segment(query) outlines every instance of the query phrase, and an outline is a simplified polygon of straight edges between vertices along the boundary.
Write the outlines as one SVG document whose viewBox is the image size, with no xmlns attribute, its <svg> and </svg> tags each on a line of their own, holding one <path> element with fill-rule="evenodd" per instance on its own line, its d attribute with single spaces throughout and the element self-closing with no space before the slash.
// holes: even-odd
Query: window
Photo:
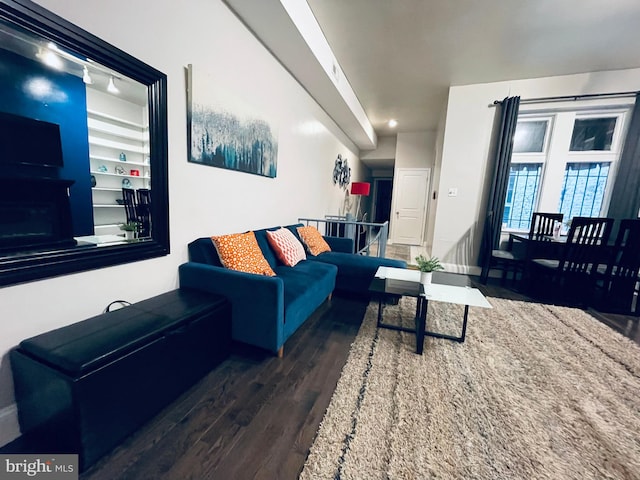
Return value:
<svg viewBox="0 0 640 480">
<path fill-rule="evenodd" d="M 503 217 L 503 228 L 518 230 L 528 230 L 531 216 L 537 204 L 538 193 L 546 154 L 548 133 L 551 125 L 551 117 L 541 118 L 532 117 L 532 118 L 519 119 L 514 136 L 513 151 L 511 162 L 505 207 Z"/>
<path fill-rule="evenodd" d="M 559 209 L 567 219 L 577 216 L 595 217 L 600 215 L 610 168 L 610 162 L 601 162 L 597 163 L 567 163 L 565 171 Z"/>
<path fill-rule="evenodd" d="M 617 118 L 602 118 L 576 119 L 574 125 L 570 147 L 570 151 L 610 151 Z"/>
<path fill-rule="evenodd" d="M 503 230 L 529 230 L 531 214 L 535 211 L 562 212 L 566 221 L 577 216 L 600 216 L 605 214 L 618 160 L 622 149 L 625 120 L 630 107 L 624 107 L 585 111 L 558 111 L 544 114 L 520 112 L 513 142 L 513 151 L 503 219 Z"/>
<path fill-rule="evenodd" d="M 503 224 L 513 229 L 528 229 L 531 217 L 534 210 L 537 191 L 541 174 L 542 164 L 528 164 L 513 164 L 511 165 L 503 218 Z"/>
</svg>

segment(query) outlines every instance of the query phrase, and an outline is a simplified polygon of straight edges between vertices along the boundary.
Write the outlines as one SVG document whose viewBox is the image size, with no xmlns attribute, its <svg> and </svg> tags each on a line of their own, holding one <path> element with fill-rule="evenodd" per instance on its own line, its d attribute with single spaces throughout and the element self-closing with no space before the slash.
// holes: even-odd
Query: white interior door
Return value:
<svg viewBox="0 0 640 480">
<path fill-rule="evenodd" d="M 410 245 L 422 245 L 427 212 L 427 196 L 429 191 L 430 169 L 414 168 L 398 168 L 394 177 L 393 199 L 393 212 L 391 222 L 391 242 Z"/>
</svg>

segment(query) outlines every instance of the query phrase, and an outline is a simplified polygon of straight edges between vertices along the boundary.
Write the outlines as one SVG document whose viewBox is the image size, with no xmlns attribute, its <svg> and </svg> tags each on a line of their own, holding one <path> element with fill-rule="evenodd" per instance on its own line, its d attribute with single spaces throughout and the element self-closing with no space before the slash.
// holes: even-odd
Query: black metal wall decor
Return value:
<svg viewBox="0 0 640 480">
<path fill-rule="evenodd" d="M 339 153 L 335 161 L 333 173 L 333 183 L 341 188 L 346 190 L 350 182 L 351 174 L 351 170 L 348 164 L 348 160 L 342 157 Z"/>
</svg>

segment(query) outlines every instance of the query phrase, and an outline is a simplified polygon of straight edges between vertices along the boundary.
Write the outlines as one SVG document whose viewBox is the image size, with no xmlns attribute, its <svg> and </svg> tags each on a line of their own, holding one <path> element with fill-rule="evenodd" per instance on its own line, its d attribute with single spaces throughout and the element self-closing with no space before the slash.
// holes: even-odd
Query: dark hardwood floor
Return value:
<svg viewBox="0 0 640 480">
<path fill-rule="evenodd" d="M 598 311 L 592 308 L 587 308 L 586 311 L 603 323 L 634 341 L 635 343 L 640 344 L 640 319 L 634 316 L 617 314 Z M 486 286 L 480 282 L 479 277 L 471 277 L 473 285 L 482 291 L 485 296 L 489 296 L 527 301 L 540 301 L 514 289 L 508 281 L 503 287 L 499 279 L 489 278 Z"/>
<path fill-rule="evenodd" d="M 323 305 L 286 344 L 284 358 L 280 359 L 236 344 L 232 356 L 138 432 L 80 477 L 84 480 L 143 479 L 276 479 L 281 480 L 296 479 L 303 466 L 317 429 L 330 400 L 367 306 L 367 301 L 334 295 L 332 301 Z M 637 318 L 590 311 L 595 317 L 640 343 Z M 489 296 L 529 301 L 534 300 L 516 291 L 500 286 L 499 281 L 491 279 L 487 285 L 482 285 L 477 277 L 471 277 L 472 284 Z"/>
<path fill-rule="evenodd" d="M 328 405 L 367 306 L 367 301 L 336 296 L 322 306 L 286 343 L 284 358 L 280 359 L 263 352 L 236 345 L 230 358 L 223 363 L 141 429 L 92 467 L 81 475 L 82 480 L 115 479 L 201 479 L 296 479 L 303 466 L 321 420 Z"/>
</svg>

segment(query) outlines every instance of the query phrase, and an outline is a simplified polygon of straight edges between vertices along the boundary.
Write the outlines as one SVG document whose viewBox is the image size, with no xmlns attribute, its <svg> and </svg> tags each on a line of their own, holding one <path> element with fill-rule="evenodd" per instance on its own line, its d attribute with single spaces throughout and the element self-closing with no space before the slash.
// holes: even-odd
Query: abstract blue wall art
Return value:
<svg viewBox="0 0 640 480">
<path fill-rule="evenodd" d="M 193 74 L 193 69 L 190 64 L 187 68 L 187 110 L 188 132 L 188 162 L 195 163 L 275 178 L 277 171 L 277 161 L 278 147 L 277 136 L 272 125 L 258 113 L 228 92 L 221 92 L 219 88 L 213 87 L 204 75 Z"/>
</svg>

